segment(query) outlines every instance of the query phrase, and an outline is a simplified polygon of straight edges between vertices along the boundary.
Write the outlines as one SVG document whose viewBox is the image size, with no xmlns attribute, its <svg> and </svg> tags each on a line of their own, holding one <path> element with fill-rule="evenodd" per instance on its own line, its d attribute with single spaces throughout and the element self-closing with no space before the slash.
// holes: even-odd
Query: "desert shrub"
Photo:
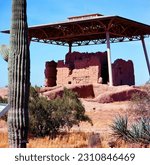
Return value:
<svg viewBox="0 0 150 165">
<path fill-rule="evenodd" d="M 111 128 L 113 132 L 113 134 L 117 139 L 121 139 L 129 142 L 136 143 L 146 144 L 150 144 L 150 85 L 147 85 L 143 86 L 143 92 L 135 93 L 132 97 L 130 105 L 129 104 L 128 116 L 119 116 L 114 119 Z M 131 119 L 129 123 L 129 120 L 128 120 L 131 115 L 132 117 L 132 121 Z M 130 124 L 130 128 L 129 126 Z"/>
<path fill-rule="evenodd" d="M 132 97 L 131 102 L 129 106 L 129 115 L 132 112 L 133 115 L 138 118 L 145 117 L 150 117 L 150 85 L 145 85 L 143 88 L 143 90 L 144 92 L 135 93 Z"/>
<path fill-rule="evenodd" d="M 135 143 L 146 144 L 150 144 L 150 119 L 148 118 L 141 118 L 135 122 L 130 125 L 130 128 L 129 125 L 127 116 L 119 116 L 115 118 L 112 125 L 111 126 L 112 131 L 114 132 L 111 134 L 117 138 L 117 140 L 119 139 L 123 140 L 127 142 Z"/>
<path fill-rule="evenodd" d="M 64 129 L 67 130 L 73 127 L 73 125 L 77 125 L 82 121 L 86 121 L 92 123 L 91 119 L 86 115 L 85 114 L 85 110 L 81 102 L 75 93 L 65 88 L 64 91 L 63 95 L 61 98 L 57 98 L 54 100 L 48 100 L 44 97 L 39 97 L 39 95 L 35 88 L 32 87 L 30 91 L 31 94 L 30 99 L 29 109 L 30 119 L 30 130 L 33 135 L 38 136 L 44 136 L 48 135 L 52 138 L 56 137 L 60 130 Z"/>
<path fill-rule="evenodd" d="M 114 136 L 118 139 L 116 140 L 121 139 L 127 141 L 128 137 L 128 132 L 129 134 L 128 127 L 128 120 L 127 116 L 123 117 L 125 116 L 118 116 L 113 120 L 113 124 L 110 126 L 113 132 L 113 136 Z"/>
<path fill-rule="evenodd" d="M 141 118 L 141 119 L 136 122 L 137 123 L 132 124 L 131 129 L 131 133 L 135 142 L 147 144 L 150 144 L 150 119 L 148 118 Z"/>
<path fill-rule="evenodd" d="M 49 116 L 51 112 L 49 111 L 48 113 L 47 109 L 51 109 L 49 108 L 50 104 L 47 100 L 47 99 L 43 97 L 38 97 L 37 95 L 37 97 L 30 97 L 29 110 L 29 122 L 30 120 L 29 125 L 30 131 L 33 135 L 38 136 L 45 136 L 43 135 L 48 134 L 49 126 L 48 127 Z M 33 96 L 34 96 L 34 95 L 36 91 L 33 90 Z"/>
<path fill-rule="evenodd" d="M 7 98 L 4 98 L 0 97 L 0 103 L 7 103 L 8 102 Z"/>
</svg>

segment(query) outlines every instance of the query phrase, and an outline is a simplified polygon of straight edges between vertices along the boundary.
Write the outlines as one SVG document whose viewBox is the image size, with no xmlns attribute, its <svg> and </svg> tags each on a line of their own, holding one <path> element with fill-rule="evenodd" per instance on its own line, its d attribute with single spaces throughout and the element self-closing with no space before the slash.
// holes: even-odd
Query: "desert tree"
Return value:
<svg viewBox="0 0 150 165">
<path fill-rule="evenodd" d="M 8 61 L 8 67 L 9 73 L 8 77 L 9 81 L 9 96 L 8 100 L 10 107 L 10 109 L 8 113 L 8 135 L 9 147 L 16 148 L 25 148 L 27 143 L 28 129 L 28 103 L 29 99 L 30 79 L 30 54 L 29 52 L 28 33 L 27 17 L 26 10 L 26 0 L 12 0 L 12 18 L 10 34 L 10 49 Z"/>
</svg>

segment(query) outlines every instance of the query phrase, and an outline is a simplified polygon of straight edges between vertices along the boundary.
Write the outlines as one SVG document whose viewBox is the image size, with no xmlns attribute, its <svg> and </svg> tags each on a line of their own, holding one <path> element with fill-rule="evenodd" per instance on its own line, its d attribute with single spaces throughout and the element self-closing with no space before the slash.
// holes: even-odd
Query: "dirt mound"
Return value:
<svg viewBox="0 0 150 165">
<path fill-rule="evenodd" d="M 131 99 L 133 95 L 133 94 L 140 93 L 146 93 L 141 89 L 137 87 L 131 86 L 124 85 L 126 86 L 120 86 L 108 87 L 110 86 L 106 87 L 105 85 L 105 87 L 101 87 L 102 89 L 101 88 L 101 92 L 95 99 L 94 97 L 93 101 L 101 103 L 107 103 L 119 101 L 126 101 Z M 105 92 L 103 89 L 105 88 Z"/>
<path fill-rule="evenodd" d="M 79 85 L 73 86 L 75 85 L 70 85 L 64 86 L 68 89 L 72 89 L 71 90 L 77 93 L 80 98 L 94 98 L 95 94 L 94 96 L 93 85 L 91 84 L 87 84 L 89 85 Z M 63 93 L 64 87 L 59 87 L 57 88 L 53 88 L 55 89 L 49 88 L 44 88 L 46 89 L 42 88 L 41 90 L 41 94 L 49 98 L 50 99 L 54 99 L 58 96 L 60 96 L 61 97 Z"/>
</svg>

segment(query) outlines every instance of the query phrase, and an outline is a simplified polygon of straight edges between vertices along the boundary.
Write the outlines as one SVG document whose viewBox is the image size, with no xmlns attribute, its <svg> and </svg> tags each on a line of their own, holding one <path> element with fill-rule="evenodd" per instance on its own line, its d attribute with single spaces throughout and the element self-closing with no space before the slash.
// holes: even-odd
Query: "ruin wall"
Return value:
<svg viewBox="0 0 150 165">
<path fill-rule="evenodd" d="M 117 59 L 112 65 L 113 79 L 113 84 L 117 86 L 118 85 L 135 85 L 134 69 L 133 62 L 130 60 L 126 61 L 121 59 Z"/>
<path fill-rule="evenodd" d="M 95 53 L 84 53 L 75 52 L 71 53 L 68 53 L 66 56 L 66 63 L 59 61 L 57 65 L 57 85 L 74 84 L 83 84 L 94 83 L 98 83 L 99 79 L 99 78 L 101 75 L 101 69 L 104 62 L 105 64 L 107 57 L 107 56 L 105 52 L 103 53 L 99 52 Z"/>
<path fill-rule="evenodd" d="M 54 62 L 55 61 L 47 62 L 46 61 L 45 78 L 45 86 L 51 87 L 54 86 L 63 86 L 69 84 L 74 84 L 72 85 L 81 84 L 93 84 L 95 83 L 106 84 L 109 82 L 108 73 L 107 54 L 106 52 L 88 53 L 72 52 L 74 53 L 68 53 L 66 56 L 65 63 L 64 60 L 59 60 L 58 63 Z M 121 59 L 117 59 L 112 65 L 113 79 L 113 84 L 117 86 L 118 85 L 134 85 L 135 83 L 133 62 L 131 60 L 127 61 Z"/>
</svg>

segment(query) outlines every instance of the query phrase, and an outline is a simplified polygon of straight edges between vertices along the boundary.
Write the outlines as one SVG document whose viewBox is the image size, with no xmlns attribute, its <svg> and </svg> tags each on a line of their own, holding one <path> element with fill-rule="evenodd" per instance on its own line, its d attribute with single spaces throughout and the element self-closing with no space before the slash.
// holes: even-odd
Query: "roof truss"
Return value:
<svg viewBox="0 0 150 165">
<path fill-rule="evenodd" d="M 69 20 L 69 21 L 52 24 L 42 25 L 29 27 L 29 36 L 31 40 L 31 41 L 44 43 L 57 45 L 68 46 L 71 44 L 73 46 L 93 45 L 98 44 L 105 44 L 106 42 L 106 32 L 109 31 L 110 37 L 110 42 L 112 43 L 123 42 L 140 40 L 142 35 L 144 37 L 149 37 L 150 33 L 150 26 L 145 24 L 144 24 L 118 16 L 99 16 L 95 18 L 93 18 L 80 20 Z M 9 33 L 8 29 L 7 31 L 2 32 Z"/>
</svg>

